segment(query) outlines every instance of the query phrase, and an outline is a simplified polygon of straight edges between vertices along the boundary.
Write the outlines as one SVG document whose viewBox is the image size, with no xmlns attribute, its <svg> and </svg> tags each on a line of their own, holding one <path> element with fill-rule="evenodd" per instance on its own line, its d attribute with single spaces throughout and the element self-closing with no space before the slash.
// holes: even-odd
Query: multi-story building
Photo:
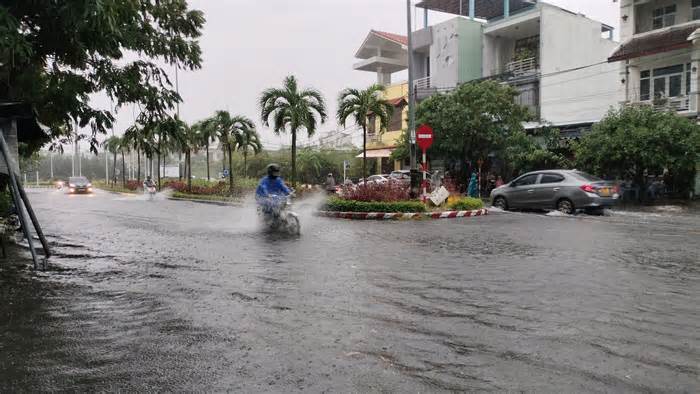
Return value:
<svg viewBox="0 0 700 394">
<path fill-rule="evenodd" d="M 620 62 L 620 72 L 617 84 L 621 89 L 620 95 L 624 104 L 645 103 L 658 107 L 672 109 L 683 115 L 696 117 L 698 113 L 698 70 L 700 63 L 700 0 L 621 0 L 621 46 L 609 57 L 609 62 Z"/>
<path fill-rule="evenodd" d="M 547 125 L 557 126 L 565 135 L 574 137 L 601 119 L 609 109 L 619 104 L 618 66 L 606 61 L 618 45 L 613 39 L 613 28 L 584 16 L 543 2 L 522 0 L 424 0 L 416 6 L 425 9 L 424 27 L 412 33 L 413 57 L 416 79 L 414 88 L 418 100 L 453 89 L 462 83 L 489 78 L 500 80 L 513 86 L 520 91 L 517 101 L 530 109 L 535 121 L 524 124 L 526 128 L 533 129 Z M 368 150 L 368 157 L 388 157 L 405 127 L 408 88 L 405 83 L 391 85 L 391 74 L 407 68 L 408 50 L 406 37 L 385 32 L 371 31 L 356 54 L 361 61 L 354 66 L 355 70 L 377 72 L 377 81 L 388 86 L 387 97 L 398 107 L 401 118 L 397 117 L 387 133 L 381 134 L 371 127 L 372 144 Z M 457 15 L 443 22 L 430 26 L 427 17 L 428 9 Z M 402 163 L 394 163 L 395 168 Z"/>
<path fill-rule="evenodd" d="M 621 44 L 608 60 L 620 63 L 620 70 L 618 84 L 621 88 L 620 95 L 624 104 L 647 104 L 659 108 L 672 110 L 683 116 L 698 119 L 700 108 L 698 97 L 700 60 L 700 0 L 620 0 L 621 14 Z M 695 195 L 700 195 L 700 162 L 698 162 L 695 184 Z"/>
<path fill-rule="evenodd" d="M 408 66 L 408 57 L 407 36 L 372 30 L 368 35 L 355 55 L 360 61 L 353 66 L 355 70 L 375 72 L 377 76 L 377 83 L 385 85 L 384 99 L 390 102 L 394 107 L 393 115 L 389 125 L 385 131 L 380 130 L 378 122 L 374 117 L 370 116 L 367 134 L 367 157 L 372 159 L 377 163 L 373 166 L 368 166 L 373 173 L 388 173 L 394 170 L 400 170 L 402 166 L 401 161 L 392 161 L 390 157 L 393 150 L 398 144 L 402 131 L 407 128 L 407 120 L 408 86 L 407 82 L 392 83 L 392 74 L 406 70 Z"/>
<path fill-rule="evenodd" d="M 617 45 L 613 40 L 613 28 L 579 14 L 540 1 L 511 0 L 425 0 L 417 5 L 427 10 L 433 10 L 459 15 L 455 18 L 433 26 L 428 26 L 414 33 L 414 63 L 417 74 L 416 88 L 418 99 L 437 92 L 449 90 L 461 83 L 486 78 L 498 79 L 513 86 L 520 91 L 519 102 L 529 108 L 537 121 L 527 124 L 526 128 L 534 128 L 547 124 L 559 127 L 565 132 L 575 134 L 601 119 L 610 108 L 618 104 L 616 66 L 604 62 Z"/>
</svg>

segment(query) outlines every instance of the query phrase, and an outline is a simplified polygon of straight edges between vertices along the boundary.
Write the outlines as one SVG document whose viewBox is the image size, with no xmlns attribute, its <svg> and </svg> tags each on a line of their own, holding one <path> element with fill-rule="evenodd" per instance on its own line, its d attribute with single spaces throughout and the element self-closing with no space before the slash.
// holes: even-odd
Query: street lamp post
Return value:
<svg viewBox="0 0 700 394">
<path fill-rule="evenodd" d="M 413 47 L 411 11 L 411 0 L 407 0 L 407 28 L 408 50 L 408 85 L 409 105 L 408 103 L 409 119 L 410 149 L 411 190 L 412 195 L 416 196 L 418 193 L 419 174 L 418 173 L 416 159 L 416 142 L 415 119 L 415 112 L 416 102 L 414 80 Z"/>
</svg>

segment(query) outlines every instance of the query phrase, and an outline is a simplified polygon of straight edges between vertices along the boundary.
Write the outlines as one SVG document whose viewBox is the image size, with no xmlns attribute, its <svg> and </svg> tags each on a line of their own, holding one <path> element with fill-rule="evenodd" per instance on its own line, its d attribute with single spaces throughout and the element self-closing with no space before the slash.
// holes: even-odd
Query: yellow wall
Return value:
<svg viewBox="0 0 700 394">
<path fill-rule="evenodd" d="M 398 130 L 387 130 L 383 133 L 379 133 L 377 141 L 368 142 L 367 149 L 377 149 L 387 147 L 395 147 L 398 143 L 402 130 L 407 128 L 408 109 L 406 105 L 403 111 L 402 120 L 402 129 Z M 394 100 L 402 97 L 408 100 L 408 83 L 401 83 L 387 86 L 383 97 L 387 100 Z M 377 121 L 375 125 L 375 130 L 379 130 L 379 121 Z"/>
</svg>

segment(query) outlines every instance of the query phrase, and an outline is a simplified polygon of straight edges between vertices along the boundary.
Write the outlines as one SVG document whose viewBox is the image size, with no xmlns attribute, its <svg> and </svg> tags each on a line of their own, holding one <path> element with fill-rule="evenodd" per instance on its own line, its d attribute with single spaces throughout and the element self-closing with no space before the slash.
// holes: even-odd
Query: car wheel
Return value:
<svg viewBox="0 0 700 394">
<path fill-rule="evenodd" d="M 571 200 L 566 199 L 562 199 L 558 201 L 557 206 L 557 210 L 565 214 L 570 215 L 574 214 L 575 213 L 575 209 L 574 205 Z"/>
<path fill-rule="evenodd" d="M 501 196 L 495 198 L 491 206 L 501 209 L 505 211 L 508 210 L 508 206 L 507 202 L 505 198 Z"/>
</svg>

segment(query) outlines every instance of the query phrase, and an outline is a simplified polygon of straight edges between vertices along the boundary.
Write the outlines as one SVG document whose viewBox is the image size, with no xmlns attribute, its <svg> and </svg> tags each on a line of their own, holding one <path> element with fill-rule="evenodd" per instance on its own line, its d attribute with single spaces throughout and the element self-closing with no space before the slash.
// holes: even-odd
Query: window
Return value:
<svg viewBox="0 0 700 394">
<path fill-rule="evenodd" d="M 531 175 L 527 175 L 521 178 L 514 182 L 513 186 L 517 187 L 519 186 L 523 186 L 532 185 L 536 183 L 537 179 L 539 176 L 539 174 L 533 174 Z"/>
<path fill-rule="evenodd" d="M 376 116 L 372 114 L 373 115 L 368 116 L 367 127 L 367 134 L 370 135 L 374 135 L 376 132 Z"/>
<path fill-rule="evenodd" d="M 640 101 L 647 101 L 654 99 L 668 97 L 680 97 L 689 95 L 690 91 L 691 71 L 691 64 L 681 65 L 672 66 L 642 71 L 640 75 Z"/>
<path fill-rule="evenodd" d="M 556 174 L 544 174 L 540 180 L 540 184 L 549 184 L 558 183 L 562 182 L 565 178 L 563 176 Z"/>
<path fill-rule="evenodd" d="M 697 20 L 700 19 L 700 0 L 692 0 L 691 6 L 692 8 L 692 18 L 693 20 Z"/>
<path fill-rule="evenodd" d="M 653 11 L 653 16 L 652 23 L 653 29 L 658 29 L 671 26 L 675 24 L 676 5 L 672 5 L 666 7 L 658 8 Z"/>
<path fill-rule="evenodd" d="M 403 130 L 403 111 L 406 105 L 399 105 L 394 107 L 392 116 L 389 124 L 387 130 L 392 131 Z"/>
</svg>

